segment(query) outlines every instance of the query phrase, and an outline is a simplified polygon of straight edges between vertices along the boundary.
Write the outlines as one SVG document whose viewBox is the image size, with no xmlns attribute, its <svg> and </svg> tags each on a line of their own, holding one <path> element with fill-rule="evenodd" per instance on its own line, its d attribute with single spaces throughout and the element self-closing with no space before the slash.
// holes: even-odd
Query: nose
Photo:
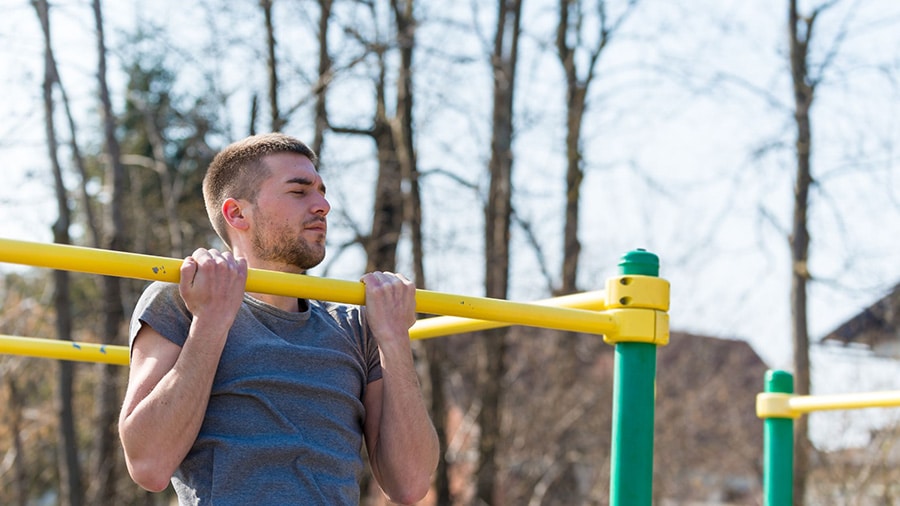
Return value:
<svg viewBox="0 0 900 506">
<path fill-rule="evenodd" d="M 322 216 L 326 216 L 330 212 L 331 206 L 324 194 L 318 193 L 317 195 L 318 197 L 315 202 L 312 208 L 312 212 Z"/>
</svg>

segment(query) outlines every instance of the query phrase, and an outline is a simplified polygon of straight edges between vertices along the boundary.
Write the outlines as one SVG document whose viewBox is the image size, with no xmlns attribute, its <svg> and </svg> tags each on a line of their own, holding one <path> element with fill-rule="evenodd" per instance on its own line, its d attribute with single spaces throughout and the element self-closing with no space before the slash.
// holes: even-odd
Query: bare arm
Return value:
<svg viewBox="0 0 900 506">
<path fill-rule="evenodd" d="M 129 472 L 136 483 L 149 490 L 162 491 L 195 441 L 204 417 L 218 363 L 228 332 L 243 298 L 247 270 L 246 261 L 214 250 L 197 250 L 192 257 L 187 258 L 181 268 L 181 294 L 193 316 L 189 334 L 183 348 L 170 342 L 149 326 L 143 326 L 135 338 L 128 384 L 119 422 L 119 430 Z"/>
<path fill-rule="evenodd" d="M 364 400 L 366 407 L 365 435 L 373 473 L 384 491 L 393 501 L 408 504 L 418 501 L 427 494 L 439 455 L 438 440 L 422 396 L 412 357 L 408 331 L 415 319 L 415 287 L 402 276 L 385 273 L 371 273 L 362 278 L 366 286 L 366 303 L 368 322 L 380 349 L 383 378 L 370 384 Z"/>
</svg>

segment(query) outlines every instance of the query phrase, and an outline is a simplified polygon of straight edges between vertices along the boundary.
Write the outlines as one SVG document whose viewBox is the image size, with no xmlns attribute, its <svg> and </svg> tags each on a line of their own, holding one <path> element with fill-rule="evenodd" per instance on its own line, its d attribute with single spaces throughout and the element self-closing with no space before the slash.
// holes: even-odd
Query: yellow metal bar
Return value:
<svg viewBox="0 0 900 506">
<path fill-rule="evenodd" d="M 795 396 L 790 399 L 789 403 L 792 410 L 799 413 L 808 413 L 813 411 L 834 410 L 845 410 L 878 407 L 900 407 L 900 391 L 885 391 L 879 392 L 801 396 Z"/>
<path fill-rule="evenodd" d="M 0 335 L 0 354 L 6 354 L 64 360 L 103 363 L 118 365 L 129 365 L 129 351 L 127 346 L 115 346 L 35 338 Z"/>
<path fill-rule="evenodd" d="M 156 281 L 178 282 L 182 260 L 162 257 L 65 245 L 0 239 L 0 261 L 55 269 Z M 496 299 L 449 294 L 424 290 L 416 290 L 417 312 L 466 318 L 505 322 L 516 324 L 608 335 L 616 331 L 616 322 L 612 316 L 594 311 L 544 306 Z M 364 287 L 361 283 L 254 269 L 250 269 L 246 287 L 247 291 L 332 301 L 351 304 L 365 304 Z"/>
<path fill-rule="evenodd" d="M 66 360 L 107 363 L 117 365 L 129 366 L 129 350 L 127 346 L 104 345 L 28 337 L 9 336 L 0 334 L 0 355 L 4 354 Z M 411 339 L 421 339 L 507 326 L 507 323 L 482 320 L 474 320 L 456 317 L 436 317 L 419 320 L 410 331 Z M 535 303 L 556 307 L 602 310 L 605 306 L 605 296 L 602 290 L 543 300 Z"/>
<path fill-rule="evenodd" d="M 431 318 L 419 319 L 410 330 L 410 338 L 414 340 L 419 339 L 426 339 L 502 327 L 511 325 L 510 323 L 484 320 L 479 320 L 450 316 L 440 316 Z M 599 311 L 607 310 L 605 291 L 592 291 L 536 301 L 532 304 L 548 306 Z"/>
<path fill-rule="evenodd" d="M 796 418 L 804 414 L 816 411 L 837 410 L 847 410 L 871 408 L 900 407 L 900 391 L 884 391 L 878 392 L 819 395 L 806 395 L 802 396 L 790 394 L 768 393 L 762 393 L 757 395 L 756 411 L 759 418 Z"/>
</svg>

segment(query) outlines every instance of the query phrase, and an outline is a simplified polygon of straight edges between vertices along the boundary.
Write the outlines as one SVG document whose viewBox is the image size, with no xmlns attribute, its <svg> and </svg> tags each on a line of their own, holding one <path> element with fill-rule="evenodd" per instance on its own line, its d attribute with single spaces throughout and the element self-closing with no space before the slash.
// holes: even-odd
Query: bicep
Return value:
<svg viewBox="0 0 900 506">
<path fill-rule="evenodd" d="M 132 349 L 128 385 L 126 390 L 122 416 L 127 416 L 140 401 L 147 396 L 165 375 L 173 367 L 181 352 L 181 347 L 165 338 L 147 324 L 143 324 L 136 336 Z"/>
<path fill-rule="evenodd" d="M 365 406 L 364 435 L 366 442 L 366 446 L 370 461 L 374 462 L 373 457 L 377 447 L 379 434 L 382 409 L 383 383 L 383 379 L 379 379 L 368 383 L 363 400 Z"/>
</svg>

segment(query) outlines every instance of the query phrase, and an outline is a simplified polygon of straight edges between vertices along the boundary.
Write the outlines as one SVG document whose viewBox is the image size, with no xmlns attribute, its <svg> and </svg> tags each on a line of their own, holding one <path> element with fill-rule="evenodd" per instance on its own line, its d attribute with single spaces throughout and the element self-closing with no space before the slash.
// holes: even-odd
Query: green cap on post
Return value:
<svg viewBox="0 0 900 506">
<path fill-rule="evenodd" d="M 618 265 L 620 275 L 641 275 L 659 277 L 659 259 L 656 254 L 649 252 L 644 249 L 639 248 L 631 251 L 622 256 Z"/>
<path fill-rule="evenodd" d="M 782 370 L 768 370 L 765 375 L 765 382 L 764 391 L 767 393 L 793 393 L 793 375 L 786 371 Z"/>
</svg>

